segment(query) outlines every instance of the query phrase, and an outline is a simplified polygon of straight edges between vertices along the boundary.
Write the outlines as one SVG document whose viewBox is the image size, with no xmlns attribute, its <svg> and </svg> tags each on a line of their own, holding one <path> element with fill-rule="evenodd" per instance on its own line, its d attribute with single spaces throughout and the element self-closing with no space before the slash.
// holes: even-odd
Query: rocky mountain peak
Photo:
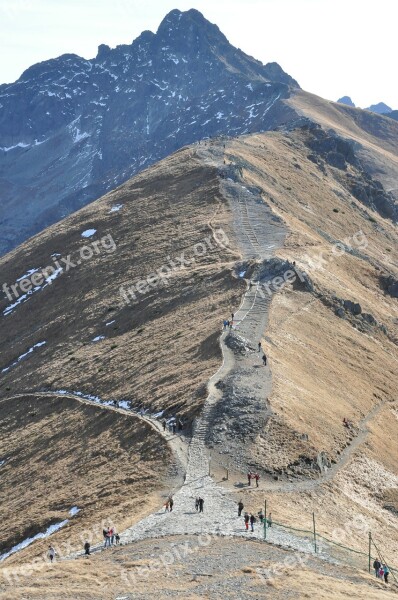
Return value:
<svg viewBox="0 0 398 600">
<path fill-rule="evenodd" d="M 16 83 L 0 85 L 0 219 L 3 234 L 0 244 L 0 255 L 28 237 L 120 184 L 139 171 L 185 145 L 207 137 L 234 135 L 269 129 L 287 120 L 291 110 L 282 103 L 298 85 L 277 63 L 263 64 L 231 45 L 216 25 L 211 23 L 196 9 L 186 11 L 172 10 L 162 21 L 156 33 L 145 31 L 131 43 L 112 48 L 102 43 L 94 60 L 87 60 L 71 53 L 31 66 Z"/>
<path fill-rule="evenodd" d="M 347 105 L 348 106 L 355 107 L 355 105 L 351 98 L 348 96 L 343 96 L 337 100 L 338 103 Z"/>
<path fill-rule="evenodd" d="M 387 105 L 383 102 L 379 102 L 379 103 L 369 106 L 366 110 L 380 114 L 384 114 L 392 112 L 392 108 Z"/>
</svg>

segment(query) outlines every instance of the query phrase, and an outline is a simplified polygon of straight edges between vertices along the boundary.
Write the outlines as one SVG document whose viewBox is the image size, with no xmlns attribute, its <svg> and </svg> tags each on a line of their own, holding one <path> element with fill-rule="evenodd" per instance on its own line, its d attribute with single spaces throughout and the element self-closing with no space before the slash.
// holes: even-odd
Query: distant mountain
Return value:
<svg viewBox="0 0 398 600">
<path fill-rule="evenodd" d="M 379 114 L 384 114 L 392 112 L 392 110 L 389 106 L 382 102 L 380 102 L 380 103 L 372 105 L 369 107 L 365 109 Z"/>
<path fill-rule="evenodd" d="M 17 82 L 0 86 L 0 225 L 2 229 L 0 255 L 5 253 L 27 238 L 117 186 L 139 171 L 185 145 L 204 138 L 221 134 L 233 135 L 270 129 L 286 121 L 295 113 L 282 102 L 299 84 L 275 63 L 265 65 L 232 46 L 216 25 L 211 24 L 196 9 L 183 12 L 174 9 L 163 20 L 155 34 L 146 30 L 130 45 L 121 45 L 113 49 L 101 44 L 96 57 L 89 61 L 71 53 L 33 66 L 24 72 Z"/>
<path fill-rule="evenodd" d="M 398 110 L 393 110 L 385 115 L 388 116 L 388 117 L 398 121 Z"/>
<path fill-rule="evenodd" d="M 349 96 L 344 96 L 337 100 L 338 103 L 347 105 L 353 107 L 355 107 L 355 105 L 352 100 Z"/>
</svg>

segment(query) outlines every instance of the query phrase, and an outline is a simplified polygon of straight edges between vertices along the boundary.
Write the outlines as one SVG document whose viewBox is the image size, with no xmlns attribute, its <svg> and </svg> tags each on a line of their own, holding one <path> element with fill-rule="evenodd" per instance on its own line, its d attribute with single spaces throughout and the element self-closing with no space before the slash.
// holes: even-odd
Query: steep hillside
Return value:
<svg viewBox="0 0 398 600">
<path fill-rule="evenodd" d="M 378 121 L 353 122 L 350 108 L 314 100 L 302 94 L 303 117 L 307 100 L 316 107 L 324 128 L 301 118 L 298 127 L 232 139 L 217 139 L 185 148 L 136 176 L 129 182 L 22 245 L 0 261 L 4 295 L 0 308 L 2 409 L 7 416 L 3 432 L 24 440 L 23 448 L 36 447 L 42 462 L 50 460 L 39 442 L 48 422 L 61 436 L 56 450 L 57 464 L 62 464 L 61 447 L 74 447 L 73 422 L 81 418 L 88 428 L 96 411 L 111 411 L 102 402 L 119 402 L 114 426 L 120 443 L 112 448 L 112 464 L 121 463 L 120 479 L 128 478 L 128 454 L 141 454 L 148 440 L 148 472 L 140 470 L 131 488 L 137 500 L 150 474 L 152 498 L 137 514 L 121 517 L 125 500 L 117 489 L 108 502 L 119 512 L 124 548 L 111 555 L 129 570 L 143 564 L 133 555 L 140 542 L 153 554 L 150 539 L 189 534 L 196 539 L 208 533 L 235 536 L 236 553 L 245 551 L 243 521 L 236 516 L 236 503 L 243 498 L 245 509 L 257 514 L 265 498 L 276 522 L 311 531 L 313 511 L 316 515 L 318 532 L 338 540 L 342 530 L 346 545 L 366 554 L 370 529 L 390 565 L 394 565 L 398 533 L 397 404 L 397 236 L 394 198 L 368 167 L 370 159 L 393 180 L 397 160 L 392 120 L 370 115 Z M 329 569 L 331 558 L 362 569 L 368 565 L 326 547 L 308 573 L 312 593 L 321 585 L 325 599 L 330 589 L 344 597 L 338 574 Z M 93 467 L 94 491 L 82 487 L 80 520 L 88 514 L 90 524 L 103 513 L 104 503 L 94 509 L 90 503 L 109 467 L 95 462 L 96 440 L 87 437 L 92 455 L 79 454 L 77 483 L 85 474 L 82 464 Z M 309 557 L 314 547 L 300 532 L 286 531 L 276 523 L 268 534 L 268 541 Z M 36 524 L 43 511 L 43 499 L 26 490 L 24 500 L 30 511 L 20 515 L 18 536 L 27 520 Z M 217 598 L 233 580 L 239 590 L 242 583 L 233 571 L 210 587 L 191 591 Z M 72 499 L 66 492 L 67 477 L 59 480 L 59 503 L 46 514 L 49 519 L 64 516 Z M 82 576 L 80 563 L 62 564 L 64 583 L 74 576 L 88 598 L 95 597 Z M 175 435 L 162 432 L 162 416 L 183 418 L 183 430 Z M 13 568 L 43 550 L 37 543 L 6 561 Z M 373 594 L 372 582 L 359 576 L 351 581 L 357 597 Z M 32 460 L 31 453 L 12 447 L 23 477 Z M 7 490 L 15 483 L 10 468 L 4 501 L 8 515 L 19 505 Z M 131 448 L 122 452 L 126 440 L 117 420 L 131 418 Z M 174 512 L 166 513 L 155 493 L 174 493 Z M 260 488 L 246 485 L 249 468 L 260 472 Z M 288 588 L 306 598 L 301 575 L 294 578 Z M 194 500 L 200 493 L 205 499 L 205 514 L 195 515 Z M 44 598 L 60 588 L 42 580 L 48 592 L 23 591 Z M 165 580 L 160 598 L 180 593 Z M 252 594 L 263 594 L 270 584 L 262 581 Z M 233 313 L 232 328 L 222 329 L 222 321 Z M 278 580 L 274 588 L 283 597 L 286 582 Z M 378 139 L 371 123 L 387 127 Z M 261 542 L 264 533 L 258 526 L 251 536 Z M 121 585 L 114 594 L 133 593 Z M 32 405 L 21 422 L 21 412 L 28 403 Z M 264 366 L 258 342 L 269 360 Z M 160 471 L 162 478 L 154 483 L 152 473 Z M 45 279 L 41 273 L 51 263 Z M 251 570 L 255 559 L 247 557 Z"/>
<path fill-rule="evenodd" d="M 397 404 L 398 315 L 396 295 L 385 290 L 387 275 L 397 282 L 397 227 L 351 194 L 351 178 L 361 178 L 362 167 L 352 159 L 339 165 L 318 154 L 316 163 L 308 151 L 325 138 L 321 129 L 305 127 L 287 134 L 272 133 L 235 140 L 228 148 L 227 159 L 242 168 L 245 184 L 260 189 L 263 199 L 286 224 L 288 232 L 284 248 L 276 251 L 283 264 L 273 275 L 283 276 L 295 264 L 302 276 L 296 276 L 293 284 L 276 284 L 263 346 L 270 359 L 273 385 L 269 400 L 272 413 L 264 429 L 251 439 L 251 450 L 247 452 L 247 465 L 267 471 L 267 497 L 275 519 L 308 528 L 312 511 L 316 509 L 323 532 L 330 535 L 336 526 L 349 529 L 356 518 L 363 518 L 366 532 L 372 530 L 388 549 L 388 557 L 393 562 L 398 530 L 397 511 L 398 507 Z M 363 529 L 354 530 L 344 539 L 362 550 L 366 542 Z M 224 410 L 226 444 L 231 444 L 231 432 L 227 406 L 229 399 L 227 395 Z M 235 481 L 243 481 L 243 470 L 231 452 L 230 469 L 236 468 Z M 391 167 L 390 155 L 379 148 L 386 170 Z M 256 492 L 244 497 L 252 505 Z M 270 284 L 263 289 L 265 294 L 274 289 Z M 304 474 L 314 479 L 313 483 L 303 480 Z M 251 415 L 256 420 L 256 408 L 253 404 Z M 343 418 L 352 424 L 344 427 Z M 257 504 L 264 495 L 261 490 Z"/>
<path fill-rule="evenodd" d="M 216 26 L 207 21 L 197 10 L 184 12 L 173 10 L 163 20 L 156 33 L 145 31 L 130 45 L 121 45 L 113 49 L 101 44 L 95 58 L 89 60 L 70 54 L 32 66 L 14 83 L 0 86 L 0 222 L 1 229 L 0 256 L 34 234 L 100 196 L 144 168 L 190 142 L 224 133 L 236 134 L 269 129 L 286 120 L 292 112 L 281 102 L 299 85 L 275 63 L 264 65 L 232 46 Z"/>
<path fill-rule="evenodd" d="M 396 202 L 398 198 L 398 126 L 393 120 L 384 115 L 380 115 L 359 109 L 324 100 L 317 96 L 298 90 L 294 96 L 286 102 L 301 115 L 320 125 L 326 130 L 330 129 L 345 139 L 352 142 L 357 156 L 368 173 L 381 183 L 385 189 L 395 200 L 395 209 L 387 215 L 397 220 L 397 213 Z"/>
</svg>

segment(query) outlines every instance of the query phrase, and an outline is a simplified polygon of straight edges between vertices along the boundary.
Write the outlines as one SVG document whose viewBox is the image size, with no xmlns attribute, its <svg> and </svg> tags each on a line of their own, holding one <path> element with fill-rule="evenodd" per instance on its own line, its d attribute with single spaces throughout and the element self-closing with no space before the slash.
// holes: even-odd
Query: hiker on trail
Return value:
<svg viewBox="0 0 398 600">
<path fill-rule="evenodd" d="M 167 420 L 164 418 L 162 421 L 163 427 L 163 431 L 167 430 L 166 429 L 167 424 Z"/>
<path fill-rule="evenodd" d="M 389 572 L 390 572 L 388 567 L 387 565 L 383 565 L 384 573 L 384 579 L 385 583 L 389 584 L 388 583 L 388 578 Z"/>
<path fill-rule="evenodd" d="M 114 543 L 115 535 L 115 531 L 113 527 L 110 530 L 111 545 L 115 544 Z"/>
<path fill-rule="evenodd" d="M 233 327 L 233 320 L 230 320 L 229 323 L 229 327 L 231 331 Z"/>
<path fill-rule="evenodd" d="M 256 482 L 256 487 L 259 487 L 259 482 L 260 476 L 257 472 L 254 476 L 254 478 Z"/>
<path fill-rule="evenodd" d="M 174 435 L 176 432 L 176 424 L 175 419 L 172 424 L 172 431 Z"/>
<path fill-rule="evenodd" d="M 84 545 L 85 555 L 90 555 L 90 544 L 87 540 Z"/>
<path fill-rule="evenodd" d="M 182 431 L 183 429 L 183 423 L 181 419 L 179 417 L 178 422 L 178 431 Z"/>
<path fill-rule="evenodd" d="M 265 354 L 264 353 L 262 358 L 264 366 L 268 365 L 267 364 L 267 358 Z"/>
<path fill-rule="evenodd" d="M 196 497 L 195 502 L 195 508 L 197 512 L 199 509 L 199 497 Z"/>
<path fill-rule="evenodd" d="M 229 321 L 228 320 L 224 320 L 223 322 L 223 326 L 224 330 L 226 330 L 228 325 L 229 325 Z"/>
<path fill-rule="evenodd" d="M 267 522 L 268 526 L 268 527 L 272 527 L 272 515 L 273 514 L 269 513 Z"/>
<path fill-rule="evenodd" d="M 231 321 L 235 320 L 234 319 L 234 313 L 231 313 Z"/>
<path fill-rule="evenodd" d="M 116 545 L 119 545 L 120 543 L 120 536 L 117 532 L 115 535 Z"/>
<path fill-rule="evenodd" d="M 55 555 L 56 553 L 54 548 L 50 545 L 49 547 L 48 554 L 51 564 L 52 563 L 55 557 Z"/>
<path fill-rule="evenodd" d="M 248 513 L 246 512 L 245 511 L 244 518 L 244 519 L 246 531 L 248 531 L 249 523 L 250 518 Z"/>
<path fill-rule="evenodd" d="M 251 531 L 254 532 L 254 524 L 256 521 L 256 519 L 252 513 L 250 516 L 250 519 Z"/>
<path fill-rule="evenodd" d="M 384 579 L 384 572 L 385 574 L 384 570 L 383 565 L 382 565 L 379 570 L 379 577 L 380 579 Z"/>
<path fill-rule="evenodd" d="M 261 523 L 263 523 L 264 519 L 264 514 L 262 510 L 262 508 L 258 513 L 258 517 Z"/>
<path fill-rule="evenodd" d="M 377 579 L 379 576 L 379 570 L 381 566 L 381 564 L 378 558 L 376 558 L 373 564 L 373 567 L 375 571 L 375 575 Z"/>
<path fill-rule="evenodd" d="M 170 496 L 168 500 L 169 507 L 169 511 L 172 512 L 174 503 L 172 496 Z"/>
<path fill-rule="evenodd" d="M 105 538 L 104 547 L 105 549 L 108 545 L 110 548 L 111 544 L 111 531 L 109 527 L 108 529 Z"/>
<path fill-rule="evenodd" d="M 103 537 L 105 541 L 107 536 L 108 531 L 107 528 L 104 528 L 103 531 Z"/>
<path fill-rule="evenodd" d="M 248 480 L 248 486 L 251 486 L 251 482 L 252 474 L 251 472 L 248 472 L 247 476 Z"/>
<path fill-rule="evenodd" d="M 259 342 L 258 345 L 258 352 L 262 351 L 261 350 L 261 342 Z"/>
<path fill-rule="evenodd" d="M 203 514 L 204 502 L 203 498 L 199 497 L 199 512 Z"/>
<path fill-rule="evenodd" d="M 238 515 L 240 518 L 243 509 L 244 507 L 244 505 L 241 499 L 238 504 Z"/>
</svg>

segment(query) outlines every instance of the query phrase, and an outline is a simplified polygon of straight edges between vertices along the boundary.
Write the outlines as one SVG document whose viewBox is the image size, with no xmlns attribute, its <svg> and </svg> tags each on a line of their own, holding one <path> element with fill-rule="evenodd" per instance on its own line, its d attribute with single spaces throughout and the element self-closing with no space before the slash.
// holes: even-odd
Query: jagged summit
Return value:
<svg viewBox="0 0 398 600">
<path fill-rule="evenodd" d="M 347 105 L 348 106 L 355 107 L 355 105 L 351 98 L 348 96 L 343 96 L 337 100 L 338 103 Z"/>
<path fill-rule="evenodd" d="M 366 110 L 380 114 L 386 114 L 392 112 L 392 108 L 387 105 L 383 102 L 378 102 L 380 103 L 374 104 L 366 108 Z"/>
<path fill-rule="evenodd" d="M 17 82 L 0 86 L 0 220 L 2 224 L 1 255 L 28 237 L 115 187 L 139 171 L 179 148 L 197 140 L 222 134 L 234 135 L 270 129 L 290 119 L 294 112 L 282 102 L 300 86 L 275 63 L 265 65 L 231 45 L 216 25 L 212 24 L 196 9 L 183 12 L 174 9 L 163 19 L 156 33 L 145 31 L 132 42 L 112 48 L 102 43 L 95 58 L 88 60 L 71 53 L 34 65 L 25 71 Z"/>
</svg>

